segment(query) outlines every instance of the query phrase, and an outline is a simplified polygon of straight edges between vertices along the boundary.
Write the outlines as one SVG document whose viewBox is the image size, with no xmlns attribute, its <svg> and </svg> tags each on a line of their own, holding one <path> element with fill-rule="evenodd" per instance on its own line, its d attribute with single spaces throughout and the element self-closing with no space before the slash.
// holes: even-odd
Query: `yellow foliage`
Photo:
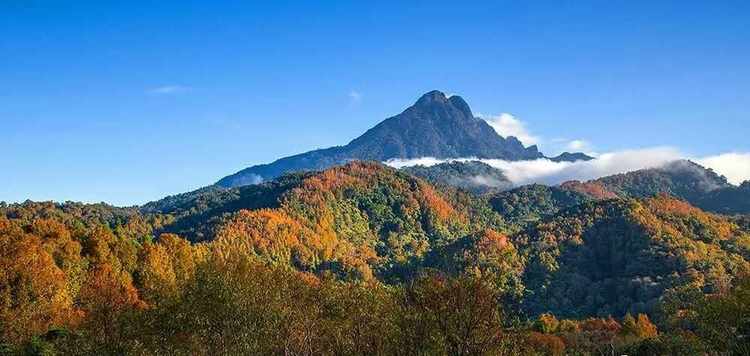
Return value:
<svg viewBox="0 0 750 356">
<path fill-rule="evenodd" d="M 44 246 L 42 240 L 37 236 L 24 233 L 21 229 L 9 223 L 7 219 L 0 217 L 0 280 L 0 336 L 5 340 L 18 342 L 45 331 L 52 325 L 67 325 L 75 322 L 77 315 L 74 309 L 65 274 L 56 264 L 52 256 Z"/>
<path fill-rule="evenodd" d="M 254 211 L 241 210 L 230 218 L 218 231 L 216 240 L 212 244 L 212 249 L 217 250 L 222 254 L 233 253 L 245 254 L 248 256 L 261 257 L 273 263 L 281 263 L 298 262 L 305 266 L 313 265 L 317 253 L 309 250 L 309 245 L 319 249 L 319 253 L 324 254 L 327 247 L 320 237 L 313 234 L 310 230 L 305 228 L 298 222 L 279 210 L 262 209 Z M 302 240 L 309 241 L 311 244 L 303 244 Z"/>
</svg>

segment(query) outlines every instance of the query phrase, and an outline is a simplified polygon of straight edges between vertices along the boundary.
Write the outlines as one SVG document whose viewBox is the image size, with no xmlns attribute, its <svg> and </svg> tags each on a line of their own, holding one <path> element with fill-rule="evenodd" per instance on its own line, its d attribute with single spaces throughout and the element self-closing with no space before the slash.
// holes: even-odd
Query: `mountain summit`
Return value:
<svg viewBox="0 0 750 356">
<path fill-rule="evenodd" d="M 287 172 L 297 171 L 318 170 L 356 160 L 385 161 L 391 159 L 405 159 L 425 157 L 446 158 L 457 158 L 472 157 L 486 159 L 525 160 L 543 158 L 536 146 L 525 147 L 517 138 L 511 136 L 503 138 L 488 124 L 483 120 L 474 116 L 468 104 L 459 96 L 447 96 L 439 91 L 430 91 L 418 99 L 416 103 L 399 114 L 383 121 L 346 145 L 316 150 L 280 159 L 269 164 L 264 164 L 250 167 L 220 180 L 217 185 L 225 187 L 232 187 L 256 183 L 274 178 Z"/>
<path fill-rule="evenodd" d="M 424 157 L 447 158 L 469 157 L 486 158 L 498 158 L 511 160 L 532 159 L 543 157 L 535 147 L 525 148 L 515 137 L 502 138 L 484 120 L 474 117 L 468 104 L 459 96 L 446 97 L 441 91 L 431 91 L 423 96 L 413 105 L 400 114 L 385 120 L 348 144 L 345 148 L 351 158 L 382 161 L 394 158 L 415 158 Z"/>
</svg>

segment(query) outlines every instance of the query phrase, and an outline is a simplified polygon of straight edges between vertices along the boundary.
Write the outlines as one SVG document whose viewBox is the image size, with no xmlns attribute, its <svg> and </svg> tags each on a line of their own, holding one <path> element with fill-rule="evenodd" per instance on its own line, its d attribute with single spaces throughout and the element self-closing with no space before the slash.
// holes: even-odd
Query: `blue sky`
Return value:
<svg viewBox="0 0 750 356">
<path fill-rule="evenodd" d="M 596 152 L 668 145 L 697 156 L 750 151 L 750 65 L 750 1 L 502 1 L 462 3 L 454 1 L 399 2 L 169 1 L 133 2 L 5 0 L 0 3 L 0 201 L 55 200 L 104 201 L 120 205 L 141 203 L 209 184 L 244 167 L 315 148 L 345 143 L 386 117 L 399 113 L 426 91 L 437 89 L 463 96 L 475 111 L 486 115 L 513 114 L 551 150 L 554 139 L 586 140 Z"/>
</svg>

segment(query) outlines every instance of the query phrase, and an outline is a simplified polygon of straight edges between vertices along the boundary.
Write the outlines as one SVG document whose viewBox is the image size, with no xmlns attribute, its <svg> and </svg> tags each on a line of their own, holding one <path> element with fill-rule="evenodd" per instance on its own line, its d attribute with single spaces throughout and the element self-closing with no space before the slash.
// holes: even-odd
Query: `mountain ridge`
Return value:
<svg viewBox="0 0 750 356">
<path fill-rule="evenodd" d="M 657 167 L 644 169 L 602 177 L 584 182 L 576 181 L 568 181 L 559 186 L 564 189 L 577 192 L 596 200 L 610 199 L 614 197 L 625 198 L 647 198 L 662 194 L 666 194 L 686 201 L 695 206 L 707 211 L 724 214 L 750 214 L 750 181 L 746 181 L 738 186 L 731 185 L 726 178 L 711 169 L 689 160 L 676 160 Z"/>
<path fill-rule="evenodd" d="M 425 157 L 446 158 L 474 157 L 484 159 L 527 160 L 545 158 L 536 145 L 526 147 L 514 136 L 501 137 L 486 121 L 474 116 L 468 104 L 459 96 L 454 95 L 449 97 L 436 89 L 423 95 L 412 105 L 399 114 L 385 119 L 345 145 L 314 150 L 299 154 L 281 158 L 273 162 L 249 167 L 219 180 L 216 185 L 224 187 L 234 187 L 249 184 L 254 184 L 277 177 L 287 172 L 319 170 L 357 160 L 385 161 L 393 158 L 406 159 Z M 581 159 L 591 159 L 582 153 L 567 154 L 552 158 L 556 160 Z"/>
</svg>

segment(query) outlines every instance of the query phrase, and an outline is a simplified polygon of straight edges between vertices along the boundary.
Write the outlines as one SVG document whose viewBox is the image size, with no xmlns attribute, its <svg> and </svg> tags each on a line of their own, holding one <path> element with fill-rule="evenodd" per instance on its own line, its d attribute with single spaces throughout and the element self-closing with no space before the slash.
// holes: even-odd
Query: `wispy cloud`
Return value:
<svg viewBox="0 0 750 356">
<path fill-rule="evenodd" d="M 150 95 L 170 95 L 182 93 L 192 90 L 192 88 L 188 86 L 178 85 L 167 85 L 151 88 L 146 90 L 146 93 Z"/>
<path fill-rule="evenodd" d="M 351 105 L 357 105 L 361 103 L 363 97 L 361 93 L 357 91 L 353 90 L 348 93 L 349 103 Z"/>
<path fill-rule="evenodd" d="M 573 140 L 567 143 L 566 148 L 577 151 L 583 150 L 588 148 L 590 144 L 586 141 L 584 140 L 580 140 L 576 139 L 578 140 Z"/>
</svg>

